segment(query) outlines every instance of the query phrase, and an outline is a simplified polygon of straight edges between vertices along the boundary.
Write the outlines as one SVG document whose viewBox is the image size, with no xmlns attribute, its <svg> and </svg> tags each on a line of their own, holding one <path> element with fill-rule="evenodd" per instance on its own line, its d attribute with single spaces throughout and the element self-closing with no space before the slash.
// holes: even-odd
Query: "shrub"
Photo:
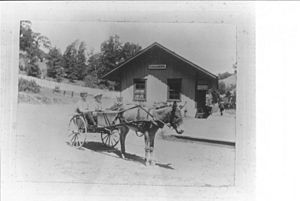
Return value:
<svg viewBox="0 0 300 201">
<path fill-rule="evenodd" d="M 26 67 L 26 71 L 28 76 L 31 76 L 40 78 L 41 76 L 41 71 L 37 65 L 33 64 L 28 64 Z"/>
<path fill-rule="evenodd" d="M 86 87 L 97 88 L 98 86 L 98 80 L 96 76 L 91 75 L 88 75 L 84 78 L 84 82 Z"/>
<path fill-rule="evenodd" d="M 226 92 L 226 86 L 224 82 L 222 81 L 220 81 L 219 84 L 219 93 L 221 94 L 225 94 Z"/>
<path fill-rule="evenodd" d="M 29 81 L 25 79 L 21 78 L 19 80 L 18 86 L 18 90 L 21 91 L 26 91 L 35 93 L 39 93 L 40 92 L 40 88 L 42 88 L 33 80 Z"/>
<path fill-rule="evenodd" d="M 55 86 L 55 89 L 54 87 L 53 92 L 60 93 L 61 91 L 59 86 Z"/>
</svg>

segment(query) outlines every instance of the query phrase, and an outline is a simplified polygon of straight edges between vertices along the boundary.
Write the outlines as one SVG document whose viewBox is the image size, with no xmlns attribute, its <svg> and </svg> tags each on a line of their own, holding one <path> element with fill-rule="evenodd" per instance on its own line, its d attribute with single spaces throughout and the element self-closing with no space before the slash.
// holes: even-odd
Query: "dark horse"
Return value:
<svg viewBox="0 0 300 201">
<path fill-rule="evenodd" d="M 173 128 L 178 134 L 182 134 L 183 130 L 180 127 L 183 121 L 182 115 L 180 110 L 175 101 L 172 105 L 157 109 L 153 108 L 154 109 L 148 109 L 144 107 L 138 107 L 132 108 L 125 110 L 121 113 L 120 123 L 125 123 L 123 124 L 127 126 L 122 126 L 120 129 L 121 156 L 124 158 L 125 150 L 125 140 L 128 133 L 130 128 L 131 129 L 140 134 L 144 135 L 145 143 L 145 159 L 146 165 L 153 165 L 154 163 L 153 157 L 154 153 L 154 142 L 155 136 L 159 128 L 163 128 L 165 124 Z"/>
</svg>

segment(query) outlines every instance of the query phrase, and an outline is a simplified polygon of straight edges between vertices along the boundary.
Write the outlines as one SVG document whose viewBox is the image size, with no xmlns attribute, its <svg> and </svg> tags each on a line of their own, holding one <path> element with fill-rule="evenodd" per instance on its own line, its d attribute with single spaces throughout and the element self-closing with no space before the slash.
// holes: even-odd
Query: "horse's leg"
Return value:
<svg viewBox="0 0 300 201">
<path fill-rule="evenodd" d="M 151 128 L 149 133 L 150 147 L 150 165 L 155 165 L 154 149 L 154 144 L 155 136 L 158 130 L 158 128 L 156 127 L 152 127 L 154 128 Z"/>
<path fill-rule="evenodd" d="M 121 126 L 120 129 L 120 137 L 121 153 L 121 157 L 124 158 L 125 158 L 124 155 L 126 152 L 125 147 L 125 143 L 126 137 L 129 131 L 129 128 L 126 126 Z"/>
<path fill-rule="evenodd" d="M 150 163 L 150 157 L 149 159 L 150 155 L 150 142 L 149 135 L 149 131 L 145 131 L 144 135 L 145 145 L 145 164 L 147 167 Z"/>
</svg>

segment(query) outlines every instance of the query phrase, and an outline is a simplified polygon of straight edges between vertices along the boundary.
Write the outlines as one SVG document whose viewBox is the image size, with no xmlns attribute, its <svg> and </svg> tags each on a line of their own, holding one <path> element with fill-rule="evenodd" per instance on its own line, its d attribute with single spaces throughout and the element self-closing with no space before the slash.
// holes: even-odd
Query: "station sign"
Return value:
<svg viewBox="0 0 300 201">
<path fill-rule="evenodd" d="M 166 64 L 150 64 L 148 67 L 148 69 L 155 70 L 161 70 L 166 69 Z"/>
<path fill-rule="evenodd" d="M 198 84 L 197 86 L 197 90 L 208 90 L 208 85 Z"/>
</svg>

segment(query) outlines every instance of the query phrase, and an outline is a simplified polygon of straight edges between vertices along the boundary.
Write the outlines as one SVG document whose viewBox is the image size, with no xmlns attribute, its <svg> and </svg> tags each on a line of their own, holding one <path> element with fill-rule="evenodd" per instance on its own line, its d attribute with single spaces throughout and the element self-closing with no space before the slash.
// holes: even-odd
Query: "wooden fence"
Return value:
<svg viewBox="0 0 300 201">
<path fill-rule="evenodd" d="M 79 86 L 70 84 L 54 82 L 52 81 L 41 79 L 34 77 L 19 74 L 19 78 L 22 78 L 30 81 L 33 80 L 40 86 L 45 88 L 54 89 L 58 87 L 61 91 L 70 91 L 71 93 L 73 92 L 75 93 L 86 92 L 91 95 L 101 94 L 105 97 L 115 98 L 120 96 L 120 92 L 114 91 L 105 90 L 93 88 Z"/>
</svg>

